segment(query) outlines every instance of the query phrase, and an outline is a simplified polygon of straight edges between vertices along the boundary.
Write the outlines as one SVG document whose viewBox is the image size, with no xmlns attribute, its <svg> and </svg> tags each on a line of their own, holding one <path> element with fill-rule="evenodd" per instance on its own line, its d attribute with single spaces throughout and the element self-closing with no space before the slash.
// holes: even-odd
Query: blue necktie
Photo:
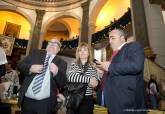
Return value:
<svg viewBox="0 0 165 114">
<path fill-rule="evenodd" d="M 32 88 L 34 94 L 36 94 L 40 92 L 44 78 L 46 72 L 48 67 L 48 63 L 50 58 L 50 55 L 48 55 L 45 59 L 42 72 L 42 73 L 36 75 L 38 76 L 35 76 L 34 81 Z"/>
</svg>

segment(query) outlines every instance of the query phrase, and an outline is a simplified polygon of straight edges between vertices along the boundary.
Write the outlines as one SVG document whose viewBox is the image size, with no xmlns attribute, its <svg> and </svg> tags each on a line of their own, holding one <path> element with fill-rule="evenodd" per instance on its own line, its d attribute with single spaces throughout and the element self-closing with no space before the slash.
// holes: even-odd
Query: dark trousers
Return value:
<svg viewBox="0 0 165 114">
<path fill-rule="evenodd" d="M 10 114 L 11 112 L 11 110 L 10 105 L 6 104 L 0 103 L 0 114 Z"/>
<path fill-rule="evenodd" d="M 4 65 L 0 65 L 0 77 L 5 75 L 6 70 L 5 69 L 5 65 L 3 64 Z"/>
<path fill-rule="evenodd" d="M 51 110 L 49 103 L 50 105 L 50 99 L 49 98 L 41 100 L 36 100 L 25 97 L 24 102 L 22 108 L 22 113 L 20 114 L 53 114 L 52 109 Z"/>
<path fill-rule="evenodd" d="M 151 106 L 152 109 L 157 109 L 158 108 L 158 104 L 157 97 L 153 95 L 150 95 L 149 98 L 150 98 Z"/>
<path fill-rule="evenodd" d="M 97 91 L 96 96 L 97 104 L 100 105 L 101 105 L 102 99 L 102 90 L 99 88 Z"/>
<path fill-rule="evenodd" d="M 75 111 L 71 109 L 69 109 L 67 110 L 67 114 L 93 114 L 93 110 L 94 106 L 93 97 L 91 96 L 85 96 L 82 102 L 77 110 Z"/>
</svg>

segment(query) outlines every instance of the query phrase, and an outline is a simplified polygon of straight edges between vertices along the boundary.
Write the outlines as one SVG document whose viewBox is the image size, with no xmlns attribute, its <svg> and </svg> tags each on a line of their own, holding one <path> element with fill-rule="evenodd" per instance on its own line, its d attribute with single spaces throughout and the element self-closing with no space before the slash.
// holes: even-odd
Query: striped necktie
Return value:
<svg viewBox="0 0 165 114">
<path fill-rule="evenodd" d="M 45 59 L 42 72 L 42 73 L 36 75 L 38 76 L 35 76 L 34 81 L 32 88 L 34 94 L 36 94 L 40 92 L 41 90 L 42 85 L 45 75 L 46 72 L 48 67 L 48 63 L 51 56 L 49 54 Z"/>
</svg>

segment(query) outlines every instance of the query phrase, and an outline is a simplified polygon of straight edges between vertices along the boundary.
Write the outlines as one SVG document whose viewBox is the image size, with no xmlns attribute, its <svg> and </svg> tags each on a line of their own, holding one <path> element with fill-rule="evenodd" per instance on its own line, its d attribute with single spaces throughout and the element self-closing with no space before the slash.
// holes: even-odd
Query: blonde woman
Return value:
<svg viewBox="0 0 165 114">
<path fill-rule="evenodd" d="M 92 55 L 90 49 L 90 48 L 87 43 L 80 43 L 76 51 L 76 59 L 75 63 L 72 63 L 70 69 L 67 74 L 67 78 L 69 82 L 78 83 L 84 83 L 88 84 L 85 95 L 84 99 L 82 101 L 79 106 L 76 110 L 70 109 L 67 110 L 67 114 L 93 114 L 93 109 L 94 105 L 93 100 L 92 94 L 93 96 L 93 88 L 97 86 L 98 84 L 98 79 L 97 70 L 93 67 L 92 62 Z"/>
</svg>

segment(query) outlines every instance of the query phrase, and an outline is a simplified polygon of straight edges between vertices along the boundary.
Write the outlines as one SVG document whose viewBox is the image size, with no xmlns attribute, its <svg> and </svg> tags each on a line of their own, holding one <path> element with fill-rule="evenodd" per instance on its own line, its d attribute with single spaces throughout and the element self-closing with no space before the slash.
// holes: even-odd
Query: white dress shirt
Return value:
<svg viewBox="0 0 165 114">
<path fill-rule="evenodd" d="M 34 94 L 32 89 L 35 78 L 35 76 L 33 79 L 29 87 L 28 88 L 28 89 L 25 95 L 26 97 L 37 100 L 41 100 L 47 98 L 51 97 L 50 96 L 50 74 L 49 65 L 47 69 L 47 70 L 45 74 L 44 79 L 42 83 L 41 91 L 39 93 L 35 94 Z M 49 64 L 50 64 L 53 59 L 56 55 L 51 55 L 50 59 L 49 60 Z M 48 57 L 48 54 L 47 55 Z"/>
<path fill-rule="evenodd" d="M 6 64 L 7 62 L 7 60 L 5 52 L 3 48 L 1 46 L 0 48 L 0 65 Z"/>
</svg>

